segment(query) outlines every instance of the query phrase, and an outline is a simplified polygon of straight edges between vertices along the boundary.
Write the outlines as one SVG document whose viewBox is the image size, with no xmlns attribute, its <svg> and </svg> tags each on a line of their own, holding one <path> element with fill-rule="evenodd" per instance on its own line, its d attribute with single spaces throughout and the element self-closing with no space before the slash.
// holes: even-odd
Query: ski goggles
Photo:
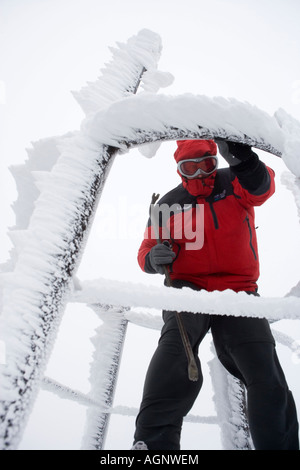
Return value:
<svg viewBox="0 0 300 470">
<path fill-rule="evenodd" d="M 218 160 L 216 156 L 204 156 L 204 157 L 182 160 L 178 162 L 177 167 L 178 170 L 181 175 L 189 179 L 195 178 L 200 175 L 208 176 L 214 172 L 217 168 L 218 164 Z"/>
</svg>

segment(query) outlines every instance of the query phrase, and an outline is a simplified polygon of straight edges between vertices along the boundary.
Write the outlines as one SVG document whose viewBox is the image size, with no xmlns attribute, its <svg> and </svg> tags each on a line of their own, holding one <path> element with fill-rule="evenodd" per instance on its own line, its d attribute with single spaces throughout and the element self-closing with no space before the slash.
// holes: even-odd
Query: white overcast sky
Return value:
<svg viewBox="0 0 300 470">
<path fill-rule="evenodd" d="M 11 244 L 7 235 L 7 228 L 15 223 L 11 205 L 17 196 L 14 181 L 8 169 L 10 165 L 22 164 L 27 157 L 26 148 L 40 139 L 78 129 L 84 115 L 71 93 L 99 77 L 100 69 L 112 58 L 108 47 L 125 41 L 145 27 L 161 35 L 163 48 L 159 69 L 173 74 L 176 81 L 162 92 L 172 95 L 186 93 L 231 97 L 254 104 L 271 114 L 281 107 L 300 120 L 300 1 L 294 0 L 146 0 L 0 0 L 0 215 L 0 262 L 6 261 Z M 260 217 L 261 234 L 262 292 L 272 296 L 285 294 L 299 279 L 300 233 L 296 210 L 291 195 L 281 186 L 280 176 L 285 167 L 277 158 L 264 155 L 265 161 L 275 168 L 277 176 L 277 197 Z M 175 166 L 167 177 L 160 169 L 172 155 L 174 144 L 163 144 L 153 162 L 145 159 L 144 170 L 135 175 L 132 169 L 138 158 L 135 153 L 127 162 L 125 155 L 111 175 L 111 184 L 105 195 L 104 203 L 120 204 L 120 195 L 116 196 L 116 185 L 123 179 L 122 197 L 130 205 L 132 200 L 149 200 L 153 191 L 163 193 L 178 184 Z M 137 268 L 135 250 L 139 243 L 139 237 L 129 241 L 125 239 L 114 241 L 125 259 L 113 266 L 107 256 L 106 240 L 101 239 L 101 229 L 95 219 L 95 228 L 90 238 L 79 274 L 88 278 L 103 276 L 128 280 L 130 276 L 142 282 L 150 280 Z M 154 277 L 149 282 L 160 283 L 161 279 Z M 100 262 L 102 255 L 106 261 Z"/>
</svg>

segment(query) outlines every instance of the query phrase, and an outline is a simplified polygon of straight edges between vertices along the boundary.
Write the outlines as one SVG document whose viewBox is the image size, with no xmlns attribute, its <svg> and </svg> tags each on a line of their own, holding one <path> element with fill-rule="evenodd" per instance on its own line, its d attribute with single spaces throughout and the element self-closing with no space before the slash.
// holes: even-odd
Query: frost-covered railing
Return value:
<svg viewBox="0 0 300 470">
<path fill-rule="evenodd" d="M 281 319 L 300 319 L 300 293 L 296 286 L 287 297 L 278 298 L 250 297 L 244 292 L 236 293 L 230 290 L 222 292 L 218 291 L 211 292 L 201 291 L 194 291 L 188 288 L 184 288 L 175 290 L 165 286 L 151 286 L 151 291 L 147 285 L 116 281 L 101 278 L 97 280 L 82 282 L 80 289 L 73 294 L 74 301 L 90 304 L 100 302 L 126 307 L 142 307 L 160 309 L 196 312 L 200 311 L 210 314 L 266 318 L 272 322 Z M 144 314 L 139 314 L 142 320 Z"/>
<path fill-rule="evenodd" d="M 85 394 L 45 377 L 41 385 L 43 389 L 53 392 L 61 398 L 75 401 L 87 407 L 88 413 L 85 432 L 83 437 L 82 448 L 89 450 L 105 450 L 105 440 L 108 428 L 109 418 L 112 414 L 135 417 L 138 412 L 138 408 L 129 407 L 125 405 L 113 407 L 113 398 L 117 383 L 118 370 L 121 364 L 122 351 L 128 322 L 146 328 L 160 330 L 163 324 L 161 315 L 155 315 L 152 311 L 147 313 L 129 309 L 98 304 L 92 304 L 88 306 L 95 311 L 103 323 L 97 330 L 96 335 L 93 339 L 95 349 L 90 377 L 91 389 L 89 393 Z M 215 356 L 208 364 L 211 377 L 214 394 L 213 398 L 216 410 L 216 415 L 210 416 L 203 416 L 188 414 L 183 421 L 200 425 L 218 425 L 221 432 L 220 436 L 225 450 L 247 450 L 252 448 L 252 443 L 247 422 L 245 406 L 245 390 L 241 382 L 229 374 L 223 367 Z M 276 330 L 272 324 L 272 332 L 277 342 L 289 348 L 293 353 L 296 360 L 300 360 L 300 345 L 288 336 Z M 83 300 L 82 291 L 79 297 Z M 89 293 L 86 298 L 92 298 Z M 79 296 L 75 295 L 76 302 Z"/>
<path fill-rule="evenodd" d="M 65 304 L 70 300 L 70 286 L 84 248 L 101 193 L 116 152 L 124 152 L 139 145 L 144 155 L 153 156 L 160 143 L 167 140 L 213 138 L 217 137 L 243 142 L 281 157 L 294 175 L 287 182 L 299 201 L 300 160 L 296 158 L 300 143 L 300 124 L 281 109 L 272 117 L 253 106 L 233 100 L 218 98 L 211 99 L 204 96 L 184 95 L 175 97 L 153 94 L 160 86 L 168 84 L 171 77 L 157 72 L 156 65 L 161 46 L 159 37 L 147 31 L 143 31 L 115 52 L 115 60 L 98 81 L 84 89 L 77 97 L 87 114 L 80 130 L 48 143 L 53 151 L 48 168 L 42 167 L 35 175 L 38 190 L 31 194 L 30 205 L 34 209 L 30 217 L 19 216 L 19 222 L 12 234 L 15 250 L 3 278 L 2 313 L 0 319 L 0 340 L 6 344 L 6 366 L 0 366 L 0 442 L 1 448 L 16 448 L 39 386 Z M 259 299 L 255 305 L 255 313 L 273 318 L 297 318 L 299 285 L 292 290 L 291 295 L 281 300 Z M 90 303 L 115 304 L 116 292 L 119 292 L 117 304 L 123 308 L 131 305 L 120 285 L 112 292 L 102 279 L 100 291 L 93 286 L 94 300 L 87 293 L 91 285 L 83 283 L 81 293 L 77 292 L 73 298 Z M 220 300 L 214 295 L 214 312 L 210 309 L 212 297 L 208 299 L 202 294 L 201 306 L 207 313 L 224 314 L 227 306 L 231 314 L 246 315 L 254 300 L 240 296 Z M 168 300 L 159 299 L 158 309 L 172 304 L 177 311 L 181 309 L 193 311 L 195 298 L 188 300 L 187 291 L 168 293 L 162 290 L 162 296 L 168 296 Z M 132 96 L 142 80 L 146 93 Z M 27 184 L 31 190 L 32 174 L 28 165 Z M 104 426 L 106 418 L 100 416 L 100 426 Z M 151 295 L 152 308 L 156 296 Z M 277 309 L 281 301 L 282 311 Z M 233 312 L 232 306 L 240 309 Z"/>
</svg>

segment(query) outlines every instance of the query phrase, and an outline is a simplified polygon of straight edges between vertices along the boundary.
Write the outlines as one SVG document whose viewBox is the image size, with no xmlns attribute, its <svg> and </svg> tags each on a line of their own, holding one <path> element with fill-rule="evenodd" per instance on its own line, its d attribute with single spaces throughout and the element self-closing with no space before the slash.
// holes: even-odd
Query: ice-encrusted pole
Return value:
<svg viewBox="0 0 300 470">
<path fill-rule="evenodd" d="M 93 339 L 93 343 L 95 348 L 90 373 L 91 390 L 89 394 L 89 398 L 100 401 L 102 406 L 103 412 L 95 412 L 95 409 L 91 407 L 88 409 L 86 427 L 82 446 L 84 450 L 102 450 L 104 445 L 115 392 L 118 375 L 128 322 L 124 315 L 126 309 L 115 307 L 108 305 L 95 304 L 90 306 L 104 323 L 97 330 L 96 335 Z"/>
<path fill-rule="evenodd" d="M 252 444 L 246 412 L 246 400 L 245 389 L 242 383 L 237 379 L 229 374 L 223 367 L 216 357 L 209 362 L 210 371 L 214 393 L 214 400 L 219 424 L 221 431 L 221 441 L 225 450 L 252 450 Z"/>
<path fill-rule="evenodd" d="M 37 200 L 27 229 L 17 237 L 17 242 L 21 247 L 13 273 L 6 275 L 3 299 L 3 311 L 0 319 L 1 339 L 6 345 L 6 364 L 0 366 L 0 449 L 12 449 L 17 447 L 28 416 L 33 404 L 43 372 L 57 329 L 71 283 L 72 276 L 76 270 L 102 190 L 117 150 L 114 147 L 93 142 L 82 130 L 60 141 L 61 154 L 48 177 L 44 180 L 42 193 Z M 150 31 L 144 30 L 114 51 L 114 60 L 103 72 L 103 76 L 96 82 L 87 86 L 76 97 L 88 116 L 96 110 L 114 101 L 125 97 L 135 92 L 146 69 L 155 67 L 160 54 L 161 47 L 160 38 Z"/>
</svg>

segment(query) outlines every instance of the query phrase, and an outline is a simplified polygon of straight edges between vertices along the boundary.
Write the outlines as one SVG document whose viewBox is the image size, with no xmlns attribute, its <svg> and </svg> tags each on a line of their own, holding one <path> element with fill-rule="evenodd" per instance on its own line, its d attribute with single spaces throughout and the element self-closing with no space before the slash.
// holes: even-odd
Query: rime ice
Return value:
<svg viewBox="0 0 300 470">
<path fill-rule="evenodd" d="M 15 448 L 34 400 L 65 304 L 70 298 L 71 276 L 75 270 L 86 241 L 91 219 L 113 158 L 110 146 L 123 152 L 134 146 L 141 146 L 142 153 L 149 157 L 154 156 L 161 141 L 182 138 L 221 137 L 248 143 L 281 156 L 294 175 L 287 183 L 295 194 L 299 209 L 299 184 L 300 168 L 298 152 L 300 140 L 300 124 L 281 110 L 273 117 L 251 105 L 218 97 L 213 99 L 187 94 L 176 97 L 153 94 L 162 86 L 167 86 L 172 80 L 170 74 L 156 71 L 161 49 L 160 37 L 144 29 L 136 36 L 113 50 L 113 59 L 96 82 L 89 84 L 74 95 L 86 114 L 80 130 L 64 136 L 43 140 L 34 145 L 24 166 L 13 169 L 20 195 L 14 206 L 17 218 L 16 226 L 11 233 L 14 249 L 0 279 L 2 290 L 1 296 L 0 339 L 6 346 L 6 365 L 0 368 L 1 401 L 0 406 L 1 425 L 0 434 L 1 448 Z M 185 291 L 173 293 L 172 298 L 163 288 L 156 292 L 129 283 L 117 284 L 101 279 L 97 285 L 83 284 L 83 292 L 75 294 L 77 301 L 117 303 L 122 306 L 149 306 L 174 310 L 183 305 L 191 311 L 199 311 L 198 300 L 207 312 L 225 314 L 230 310 L 230 314 L 247 315 L 255 310 L 256 316 L 296 318 L 299 311 L 299 287 L 294 289 L 292 296 L 282 299 L 251 299 L 235 294 L 233 303 L 231 293 L 210 293 L 209 298 L 202 292 L 199 297 Z M 95 395 L 109 377 L 108 366 L 115 350 L 109 339 L 105 353 L 101 358 L 102 370 L 94 389 Z M 98 424 L 90 416 L 89 425 L 94 431 Z M 144 91 L 134 96 L 141 81 Z M 113 331 L 109 330 L 106 335 L 115 338 Z M 88 439 L 89 444 L 98 436 L 94 435 Z M 106 396 L 101 397 L 101 402 L 105 405 Z"/>
</svg>

